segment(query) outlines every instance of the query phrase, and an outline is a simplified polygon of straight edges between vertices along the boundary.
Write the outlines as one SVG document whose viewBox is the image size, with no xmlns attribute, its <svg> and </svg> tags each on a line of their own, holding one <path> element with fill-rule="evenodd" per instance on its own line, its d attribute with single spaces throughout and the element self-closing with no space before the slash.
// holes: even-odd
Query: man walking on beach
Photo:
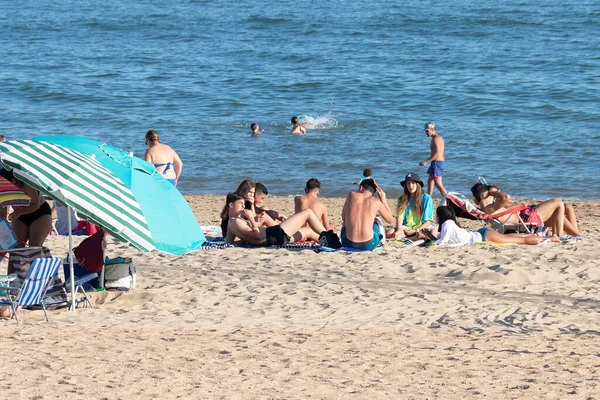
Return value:
<svg viewBox="0 0 600 400">
<path fill-rule="evenodd" d="M 318 198 L 320 191 L 320 183 L 316 178 L 312 178 L 307 181 L 305 189 L 305 196 L 296 196 L 294 200 L 295 206 L 295 213 L 299 213 L 307 209 L 311 209 L 324 226 L 326 231 L 335 229 L 335 226 L 329 224 L 328 216 L 326 207 Z"/>
<path fill-rule="evenodd" d="M 361 182 L 358 192 L 350 192 L 347 197 L 342 212 L 342 218 L 343 224 L 341 232 L 342 242 L 342 246 L 365 250 L 374 250 L 381 242 L 384 237 L 385 231 L 375 220 L 378 213 L 386 222 L 391 224 L 394 220 L 393 215 L 388 205 L 385 192 L 379 188 L 374 180 L 370 179 L 366 179 Z M 379 199 L 374 197 L 374 192 L 377 192 Z"/>
<path fill-rule="evenodd" d="M 428 192 L 429 196 L 433 196 L 434 186 L 435 185 L 444 197 L 447 193 L 442 183 L 443 170 L 445 162 L 444 153 L 444 140 L 436 131 L 436 125 L 432 122 L 427 122 L 425 125 L 425 132 L 427 136 L 432 138 L 430 146 L 431 156 L 418 164 L 424 167 L 427 163 L 431 163 L 427 172 L 429 176 L 428 183 Z"/>
</svg>

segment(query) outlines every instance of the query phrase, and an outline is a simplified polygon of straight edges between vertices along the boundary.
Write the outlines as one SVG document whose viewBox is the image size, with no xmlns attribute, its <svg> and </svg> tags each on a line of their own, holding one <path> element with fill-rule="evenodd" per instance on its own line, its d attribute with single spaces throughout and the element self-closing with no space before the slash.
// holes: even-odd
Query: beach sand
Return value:
<svg viewBox="0 0 600 400">
<path fill-rule="evenodd" d="M 0 322 L 4 348 L 2 398 L 56 399 L 61 398 L 118 399 L 133 398 L 200 399 L 304 398 L 511 399 L 600 399 L 600 245 L 596 228 L 600 223 L 600 203 L 578 201 L 575 206 L 582 233 L 593 238 L 532 246 L 502 246 L 478 245 L 467 247 L 407 248 L 391 242 L 384 253 L 316 253 L 310 250 L 260 249 L 233 248 L 198 252 L 179 258 L 156 252 L 145 254 L 124 244 L 109 241 L 108 256 L 132 256 L 138 268 L 138 287 L 132 292 L 104 292 L 93 294 L 95 309 L 50 311 L 50 322 L 45 322 L 42 311 L 23 311 L 20 326 L 13 321 Z M 223 196 L 186 196 L 201 225 L 218 225 Z M 267 198 L 266 205 L 292 215 L 292 197 Z M 67 237 L 50 237 L 47 242 L 54 255 L 65 256 L 68 244 Z M 339 226 L 343 199 L 324 199 L 333 222 Z"/>
</svg>

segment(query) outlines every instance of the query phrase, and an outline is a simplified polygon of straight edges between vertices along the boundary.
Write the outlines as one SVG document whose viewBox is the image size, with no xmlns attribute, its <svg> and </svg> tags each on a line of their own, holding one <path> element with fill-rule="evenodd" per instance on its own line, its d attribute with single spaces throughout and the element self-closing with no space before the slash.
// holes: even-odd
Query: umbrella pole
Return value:
<svg viewBox="0 0 600 400">
<path fill-rule="evenodd" d="M 69 243 L 69 250 L 68 254 L 69 262 L 70 273 L 71 293 L 71 311 L 75 312 L 75 291 L 74 268 L 74 264 L 73 259 L 74 259 L 72 239 L 72 231 L 71 208 L 70 206 L 67 206 L 68 216 L 67 221 L 68 219 Z"/>
</svg>

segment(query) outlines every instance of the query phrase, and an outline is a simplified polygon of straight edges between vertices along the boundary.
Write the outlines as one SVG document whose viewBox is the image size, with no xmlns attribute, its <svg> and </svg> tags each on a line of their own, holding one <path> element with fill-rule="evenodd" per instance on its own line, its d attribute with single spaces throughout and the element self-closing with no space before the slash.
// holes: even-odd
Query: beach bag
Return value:
<svg viewBox="0 0 600 400">
<path fill-rule="evenodd" d="M 110 259 L 107 257 L 104 263 L 104 272 L 103 277 L 104 283 L 104 287 L 109 290 L 114 290 L 125 291 L 136 288 L 136 268 L 131 258 L 125 258 L 121 257 Z"/>
<path fill-rule="evenodd" d="M 104 230 L 98 230 L 95 234 L 85 239 L 75 248 L 73 252 L 77 261 L 80 266 L 90 273 L 100 273 L 104 264 Z"/>
<path fill-rule="evenodd" d="M 334 249 L 338 249 L 342 247 L 342 244 L 337 234 L 336 234 L 331 230 L 327 231 L 325 231 L 320 234 L 319 239 L 319 244 L 322 246 Z"/>
</svg>

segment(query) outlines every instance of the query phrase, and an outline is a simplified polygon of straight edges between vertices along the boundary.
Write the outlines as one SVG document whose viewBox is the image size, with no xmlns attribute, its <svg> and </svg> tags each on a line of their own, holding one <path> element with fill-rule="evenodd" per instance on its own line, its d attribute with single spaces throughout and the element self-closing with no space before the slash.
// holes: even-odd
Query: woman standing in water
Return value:
<svg viewBox="0 0 600 400">
<path fill-rule="evenodd" d="M 161 143 L 157 132 L 153 130 L 148 130 L 145 137 L 146 144 L 149 148 L 145 154 L 145 160 L 153 164 L 158 172 L 162 174 L 165 178 L 175 186 L 176 186 L 182 170 L 183 164 L 176 152 L 167 145 Z"/>
</svg>

